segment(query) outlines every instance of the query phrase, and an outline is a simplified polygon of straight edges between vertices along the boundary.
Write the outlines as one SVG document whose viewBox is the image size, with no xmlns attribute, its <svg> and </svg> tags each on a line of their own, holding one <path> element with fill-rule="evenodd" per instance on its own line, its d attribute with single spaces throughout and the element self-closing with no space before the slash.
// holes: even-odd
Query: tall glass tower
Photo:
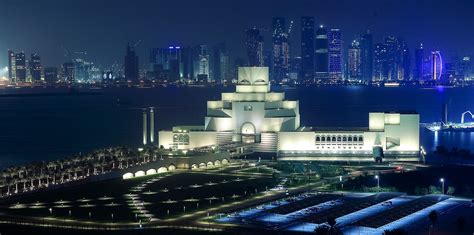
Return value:
<svg viewBox="0 0 474 235">
<path fill-rule="evenodd" d="M 315 28 L 314 17 L 302 17 L 301 20 L 301 61 L 302 61 L 301 65 L 302 79 L 306 81 L 311 81 L 314 79 L 315 65 L 315 43 L 314 39 L 315 33 Z"/>
<path fill-rule="evenodd" d="M 365 34 L 361 35 L 360 39 L 361 59 L 361 71 L 362 79 L 366 81 L 370 81 L 373 79 L 374 65 L 374 52 L 373 39 L 372 35 L 369 30 Z"/>
<path fill-rule="evenodd" d="M 343 66 L 342 65 L 343 61 L 342 54 L 342 43 L 343 35 L 341 30 L 339 29 L 331 29 L 328 33 L 328 45 L 329 51 L 328 49 L 329 57 L 329 76 L 331 80 L 342 80 L 342 70 Z"/>
<path fill-rule="evenodd" d="M 329 70 L 328 62 L 329 64 L 328 57 L 328 40 L 327 31 L 322 25 L 317 29 L 316 33 L 315 46 L 315 76 L 316 80 L 327 80 L 329 75 L 328 74 L 328 68 Z"/>
</svg>

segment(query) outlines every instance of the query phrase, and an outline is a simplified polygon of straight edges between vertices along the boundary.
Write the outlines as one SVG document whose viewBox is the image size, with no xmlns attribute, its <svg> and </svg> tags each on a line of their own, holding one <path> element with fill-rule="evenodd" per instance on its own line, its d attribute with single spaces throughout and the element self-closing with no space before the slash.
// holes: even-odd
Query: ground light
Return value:
<svg viewBox="0 0 474 235">
<path fill-rule="evenodd" d="M 377 180 L 377 191 L 380 191 L 380 180 L 379 175 L 375 175 L 375 179 Z"/>
</svg>

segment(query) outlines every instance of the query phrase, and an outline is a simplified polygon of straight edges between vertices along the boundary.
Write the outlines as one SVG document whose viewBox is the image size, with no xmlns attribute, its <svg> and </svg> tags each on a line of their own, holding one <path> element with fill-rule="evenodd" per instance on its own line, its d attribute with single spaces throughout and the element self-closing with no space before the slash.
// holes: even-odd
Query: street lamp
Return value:
<svg viewBox="0 0 474 235">
<path fill-rule="evenodd" d="M 440 178 L 440 181 L 442 185 L 442 194 L 444 194 L 444 182 L 445 182 L 444 178 Z"/>
<path fill-rule="evenodd" d="M 339 181 L 341 184 L 341 190 L 343 190 L 343 181 L 342 183 L 343 179 L 342 176 L 343 175 L 339 176 Z"/>
<path fill-rule="evenodd" d="M 49 208 L 50 215 L 52 215 L 52 208 Z"/>
<path fill-rule="evenodd" d="M 375 175 L 375 179 L 377 180 L 377 190 L 379 193 L 380 189 L 380 180 L 379 175 Z"/>
</svg>

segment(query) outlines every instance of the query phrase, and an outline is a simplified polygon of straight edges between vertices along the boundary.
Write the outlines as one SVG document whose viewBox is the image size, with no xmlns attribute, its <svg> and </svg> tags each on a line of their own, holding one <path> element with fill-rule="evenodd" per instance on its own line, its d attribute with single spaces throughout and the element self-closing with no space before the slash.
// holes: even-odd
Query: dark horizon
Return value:
<svg viewBox="0 0 474 235">
<path fill-rule="evenodd" d="M 201 2 L 178 0 L 170 2 L 145 0 L 131 1 L 122 0 L 112 1 L 105 0 L 97 1 L 88 0 L 75 2 L 62 3 L 56 0 L 33 1 L 19 0 L 6 0 L 3 4 L 4 13 L 0 15 L 0 25 L 4 32 L 0 45 L 0 50 L 5 56 L 0 56 L 0 66 L 7 66 L 7 50 L 24 51 L 28 57 L 33 53 L 38 53 L 41 57 L 43 67 L 58 66 L 65 61 L 63 47 L 70 51 L 88 51 L 86 58 L 98 65 L 109 66 L 115 62 L 122 63 L 127 43 L 133 43 L 139 40 L 144 42 L 137 48 L 141 69 L 148 60 L 149 49 L 155 47 L 166 47 L 170 45 L 192 46 L 198 44 L 207 44 L 212 45 L 224 41 L 227 45 L 231 58 L 246 58 L 244 42 L 244 30 L 254 26 L 261 28 L 271 29 L 272 16 L 280 16 L 295 22 L 291 36 L 291 57 L 298 56 L 300 52 L 300 16 L 315 16 L 315 24 L 323 24 L 329 28 L 339 28 L 343 30 L 344 50 L 348 47 L 350 42 L 358 35 L 370 29 L 374 36 L 374 43 L 380 42 L 384 36 L 393 35 L 404 39 L 408 44 L 412 58 L 415 45 L 422 41 L 427 50 L 441 50 L 448 59 L 453 55 L 463 56 L 473 54 L 472 42 L 474 38 L 474 26 L 468 22 L 474 22 L 474 16 L 469 11 L 474 8 L 474 2 L 466 0 L 451 1 L 405 0 L 368 0 L 360 1 L 298 0 L 290 2 L 282 0 L 263 0 L 258 2 L 247 0 L 231 3 L 214 0 L 208 0 Z M 265 50 L 270 50 L 271 37 L 267 30 L 264 34 L 265 40 Z"/>
</svg>

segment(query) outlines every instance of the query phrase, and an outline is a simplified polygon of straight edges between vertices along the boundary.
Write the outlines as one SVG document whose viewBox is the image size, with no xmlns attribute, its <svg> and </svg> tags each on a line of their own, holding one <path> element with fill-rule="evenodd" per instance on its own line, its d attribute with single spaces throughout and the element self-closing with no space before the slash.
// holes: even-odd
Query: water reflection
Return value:
<svg viewBox="0 0 474 235">
<path fill-rule="evenodd" d="M 423 130 L 421 132 L 421 145 L 428 151 L 435 151 L 436 147 L 442 145 L 449 149 L 456 147 L 459 149 L 467 149 L 474 153 L 474 132 L 434 132 Z"/>
</svg>

